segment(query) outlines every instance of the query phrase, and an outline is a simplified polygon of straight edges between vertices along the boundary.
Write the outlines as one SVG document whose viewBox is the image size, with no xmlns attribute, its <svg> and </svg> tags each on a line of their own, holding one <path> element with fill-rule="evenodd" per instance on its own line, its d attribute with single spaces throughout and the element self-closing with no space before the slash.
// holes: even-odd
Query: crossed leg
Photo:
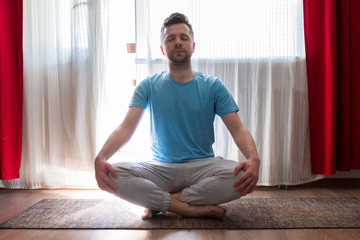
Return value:
<svg viewBox="0 0 360 240">
<path fill-rule="evenodd" d="M 141 219 L 149 219 L 159 212 L 171 212 L 186 217 L 208 217 L 221 218 L 225 216 L 226 210 L 217 205 L 241 197 L 235 190 L 232 185 L 237 177 L 232 174 L 233 169 L 236 165 L 236 162 L 220 159 L 215 159 L 211 160 L 203 160 L 180 164 L 146 163 L 120 163 L 114 165 L 119 175 L 116 179 L 109 175 L 112 179 L 119 187 L 117 194 L 120 197 L 128 201 L 146 208 Z"/>
<path fill-rule="evenodd" d="M 219 206 L 213 205 L 191 205 L 187 203 L 181 201 L 180 198 L 181 192 L 178 193 L 174 194 L 171 195 L 171 202 L 168 211 L 179 215 L 185 217 L 208 217 L 219 218 L 219 219 L 224 217 L 227 211 Z M 160 211 L 148 210 L 150 209 L 145 209 L 143 215 L 141 216 L 143 220 L 150 219 L 156 214 Z"/>
</svg>

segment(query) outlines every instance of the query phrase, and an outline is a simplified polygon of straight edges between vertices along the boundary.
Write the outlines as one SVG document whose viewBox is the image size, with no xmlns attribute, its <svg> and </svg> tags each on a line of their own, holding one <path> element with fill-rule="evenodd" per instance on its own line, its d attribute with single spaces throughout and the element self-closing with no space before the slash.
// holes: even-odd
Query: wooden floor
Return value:
<svg viewBox="0 0 360 240">
<path fill-rule="evenodd" d="M 144 239 L 148 240 L 153 239 L 172 239 L 170 240 L 203 239 L 209 240 L 216 239 L 264 239 L 268 240 L 277 239 L 347 239 L 360 239 L 360 229 L 293 229 L 287 230 L 272 230 L 185 230 L 181 231 L 173 230 L 73 230 L 0 230 L 0 239 L 24 239 L 28 240 L 35 239 L 70 239 L 103 240 L 114 239 L 121 240 Z M 287 198 L 292 197 L 296 198 L 301 197 L 355 197 L 360 198 L 360 179 L 325 179 L 314 183 L 298 186 L 290 187 L 286 190 L 280 190 L 276 187 L 258 187 L 255 192 L 247 196 L 249 198 Z M 114 196 L 98 190 L 14 190 L 0 189 L 0 223 L 4 222 L 16 214 L 43 199 L 60 198 L 87 198 L 91 199 L 102 198 L 111 198 Z"/>
</svg>

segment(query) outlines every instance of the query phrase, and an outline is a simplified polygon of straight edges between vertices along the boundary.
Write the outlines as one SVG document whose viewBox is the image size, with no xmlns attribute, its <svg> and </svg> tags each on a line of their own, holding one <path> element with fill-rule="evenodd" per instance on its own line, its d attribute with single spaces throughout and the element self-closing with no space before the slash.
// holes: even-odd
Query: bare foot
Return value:
<svg viewBox="0 0 360 240">
<path fill-rule="evenodd" d="M 171 194 L 171 197 L 176 199 L 179 200 L 181 199 L 181 192 L 177 192 L 179 193 L 175 193 Z"/>
<path fill-rule="evenodd" d="M 207 217 L 216 218 L 220 219 L 224 217 L 226 213 L 226 209 L 223 208 L 218 206 L 210 205 L 199 205 L 201 206 L 190 205 L 186 203 L 181 201 L 178 194 L 174 194 L 173 196 L 172 194 L 170 206 L 168 211 L 171 212 L 178 214 L 184 217 L 198 217 L 196 218 Z"/>
<path fill-rule="evenodd" d="M 142 214 L 141 217 L 143 220 L 154 218 L 152 217 L 158 213 L 160 212 L 158 211 L 153 210 L 145 209 L 144 212 L 143 216 Z"/>
<path fill-rule="evenodd" d="M 221 219 L 225 216 L 226 212 L 226 209 L 222 208 L 223 207 L 209 205 L 199 206 L 193 206 L 189 205 L 189 211 L 191 208 L 191 212 L 189 216 L 190 217 L 197 217 L 202 218 L 200 217 L 214 218 Z"/>
</svg>

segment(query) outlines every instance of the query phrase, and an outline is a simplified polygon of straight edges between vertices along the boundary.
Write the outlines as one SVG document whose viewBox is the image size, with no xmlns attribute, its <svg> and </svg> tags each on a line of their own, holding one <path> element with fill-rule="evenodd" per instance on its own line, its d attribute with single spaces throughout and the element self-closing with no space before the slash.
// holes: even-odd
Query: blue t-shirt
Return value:
<svg viewBox="0 0 360 240">
<path fill-rule="evenodd" d="M 136 87 L 131 101 L 130 106 L 140 107 L 144 109 L 149 108 L 150 116 L 151 146 L 153 153 L 154 159 L 163 162 L 184 162 L 189 159 L 195 159 L 213 157 L 214 154 L 212 146 L 214 142 L 214 133 L 213 122 L 216 114 L 220 116 L 239 110 L 233 98 L 228 90 L 221 80 L 215 77 L 196 72 L 195 77 L 190 81 L 185 83 L 181 83 L 174 80 L 169 76 L 168 72 L 162 72 L 144 80 Z"/>
</svg>

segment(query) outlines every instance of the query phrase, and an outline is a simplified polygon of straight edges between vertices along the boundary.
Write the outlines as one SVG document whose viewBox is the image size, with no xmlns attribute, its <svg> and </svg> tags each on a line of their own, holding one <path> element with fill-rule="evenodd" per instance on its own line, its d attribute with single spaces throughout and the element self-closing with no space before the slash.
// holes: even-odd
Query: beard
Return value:
<svg viewBox="0 0 360 240">
<path fill-rule="evenodd" d="M 184 65 L 190 63 L 191 55 L 187 54 L 187 52 L 185 51 L 181 53 L 182 54 L 175 52 L 179 50 L 177 49 L 172 52 L 172 53 L 168 55 L 168 58 L 170 62 L 176 65 Z"/>
</svg>

